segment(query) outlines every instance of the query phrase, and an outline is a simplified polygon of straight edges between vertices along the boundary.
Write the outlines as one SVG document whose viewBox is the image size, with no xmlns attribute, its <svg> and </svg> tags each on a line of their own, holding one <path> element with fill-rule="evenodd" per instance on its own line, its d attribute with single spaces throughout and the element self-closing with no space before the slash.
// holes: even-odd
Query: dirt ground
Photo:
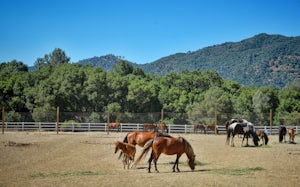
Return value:
<svg viewBox="0 0 300 187">
<path fill-rule="evenodd" d="M 170 134 L 175 137 L 181 136 L 188 140 L 192 146 L 196 155 L 196 169 L 192 172 L 186 163 L 186 155 L 181 157 L 179 166 L 181 172 L 172 173 L 172 164 L 175 160 L 175 156 L 162 155 L 158 161 L 159 174 L 155 172 L 147 173 L 147 161 L 149 154 L 136 168 L 128 169 L 123 169 L 122 161 L 117 159 L 119 154 L 114 154 L 114 142 L 123 140 L 127 133 L 112 133 L 108 135 L 103 132 L 77 133 L 62 133 L 58 135 L 53 132 L 6 132 L 0 135 L 0 186 L 123 186 L 181 186 L 256 186 L 299 186 L 300 178 L 300 144 L 278 143 L 278 135 L 270 136 L 269 145 L 257 147 L 241 147 L 241 139 L 236 136 L 234 140 L 236 147 L 225 145 L 226 135 L 175 134 Z M 137 158 L 142 148 L 137 147 Z M 299 140 L 300 136 L 295 136 L 295 142 Z M 252 146 L 252 138 L 248 141 Z"/>
</svg>

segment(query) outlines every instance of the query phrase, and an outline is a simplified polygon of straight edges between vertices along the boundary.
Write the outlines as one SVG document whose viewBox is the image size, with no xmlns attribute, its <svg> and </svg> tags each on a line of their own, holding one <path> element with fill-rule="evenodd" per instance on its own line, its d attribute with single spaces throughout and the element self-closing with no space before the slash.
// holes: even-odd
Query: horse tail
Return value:
<svg viewBox="0 0 300 187">
<path fill-rule="evenodd" d="M 123 141 L 124 143 L 128 143 L 128 134 L 130 133 L 127 133 Z"/>
<path fill-rule="evenodd" d="M 230 135 L 231 133 L 231 129 L 229 127 L 227 130 L 227 135 L 226 144 L 229 144 Z"/>
<path fill-rule="evenodd" d="M 283 130 L 284 129 L 280 128 L 279 133 L 279 142 L 282 142 L 283 140 Z"/>
<path fill-rule="evenodd" d="M 266 133 L 264 132 L 263 131 L 264 135 L 265 145 L 267 145 L 269 139 Z"/>
<path fill-rule="evenodd" d="M 134 166 L 136 166 L 147 154 L 152 146 L 154 139 L 149 139 L 151 140 L 148 140 L 144 146 L 141 154 L 137 159 L 133 165 Z"/>
</svg>

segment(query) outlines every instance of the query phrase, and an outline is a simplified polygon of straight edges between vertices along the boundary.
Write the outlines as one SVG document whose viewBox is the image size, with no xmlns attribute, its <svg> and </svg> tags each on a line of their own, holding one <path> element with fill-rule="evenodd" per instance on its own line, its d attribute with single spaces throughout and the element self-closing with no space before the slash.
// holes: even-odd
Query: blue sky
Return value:
<svg viewBox="0 0 300 187">
<path fill-rule="evenodd" d="M 60 48 L 66 52 L 67 56 L 71 57 L 71 63 L 82 59 L 111 54 L 123 57 L 127 60 L 137 63 L 148 63 L 169 55 L 180 52 L 195 51 L 204 47 L 227 42 L 237 42 L 260 33 L 277 34 L 288 36 L 300 36 L 300 0 L 166 0 L 45 0 L 0 0 L 0 62 L 7 62 L 14 59 L 21 61 L 30 66 L 34 64 L 36 59 L 50 53 L 56 48 Z"/>
</svg>

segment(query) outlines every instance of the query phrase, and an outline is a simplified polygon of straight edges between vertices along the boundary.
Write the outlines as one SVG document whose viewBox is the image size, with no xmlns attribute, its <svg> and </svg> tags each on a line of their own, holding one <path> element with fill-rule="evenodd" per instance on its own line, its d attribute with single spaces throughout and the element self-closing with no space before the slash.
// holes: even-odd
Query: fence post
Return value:
<svg viewBox="0 0 300 187">
<path fill-rule="evenodd" d="M 59 132 L 59 107 L 57 107 L 56 118 L 56 129 L 58 135 Z"/>
<path fill-rule="evenodd" d="M 273 124 L 272 117 L 272 107 L 270 110 L 270 135 L 272 135 L 272 122 Z"/>
<path fill-rule="evenodd" d="M 109 128 L 110 118 L 110 114 L 108 109 L 107 114 L 107 135 L 109 135 Z"/>
<path fill-rule="evenodd" d="M 2 107 L 2 134 L 4 134 L 4 123 L 5 119 L 4 112 L 5 114 L 5 109 L 6 108 Z"/>
<path fill-rule="evenodd" d="M 215 135 L 219 134 L 217 132 L 217 110 L 215 108 L 215 127 L 214 131 Z"/>
</svg>

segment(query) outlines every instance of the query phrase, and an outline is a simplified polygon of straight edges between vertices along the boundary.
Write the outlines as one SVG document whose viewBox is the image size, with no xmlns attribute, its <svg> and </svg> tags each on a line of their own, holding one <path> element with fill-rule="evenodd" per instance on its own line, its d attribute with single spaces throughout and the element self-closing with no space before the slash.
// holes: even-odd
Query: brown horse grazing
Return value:
<svg viewBox="0 0 300 187">
<path fill-rule="evenodd" d="M 150 157 L 148 161 L 149 166 L 148 167 L 148 171 L 150 174 L 151 170 L 151 163 L 153 159 L 156 172 L 159 172 L 157 168 L 157 163 L 159 156 L 163 153 L 167 155 L 177 155 L 176 160 L 173 166 L 173 172 L 175 172 L 175 166 L 178 172 L 180 172 L 180 171 L 178 167 L 179 159 L 184 152 L 187 155 L 188 159 L 188 164 L 193 171 L 195 168 L 195 155 L 192 147 L 188 141 L 181 137 L 175 138 L 160 137 L 156 137 L 156 138 L 149 140 L 145 145 L 141 154 L 134 164 L 135 165 L 139 163 L 143 157 L 147 154 L 150 149 L 151 148 L 152 148 L 152 152 Z"/>
<path fill-rule="evenodd" d="M 108 134 L 109 132 L 109 131 L 113 129 L 117 129 L 117 132 L 121 131 L 120 130 L 120 122 L 117 122 L 113 123 L 109 123 L 108 126 Z"/>
<path fill-rule="evenodd" d="M 286 137 L 287 130 L 285 126 L 280 126 L 278 130 L 279 138 L 279 143 L 281 143 L 284 139 L 284 142 L 286 142 L 285 135 Z"/>
<path fill-rule="evenodd" d="M 115 145 L 115 153 L 117 153 L 119 149 L 120 150 L 121 150 L 124 156 L 123 157 L 123 161 L 124 169 L 127 164 L 127 168 L 128 170 L 131 163 L 132 160 L 132 162 L 134 161 L 134 157 L 136 152 L 136 147 L 134 145 L 118 141 L 114 143 Z"/>
<path fill-rule="evenodd" d="M 206 132 L 211 131 L 212 131 L 216 134 L 218 134 L 218 126 L 214 124 L 210 124 L 212 125 L 206 125 L 205 130 L 206 128 Z"/>
<path fill-rule="evenodd" d="M 289 136 L 289 143 L 296 143 L 294 141 L 295 133 L 293 128 L 289 128 L 289 132 L 288 130 Z"/>
<path fill-rule="evenodd" d="M 162 133 L 166 131 L 168 134 L 169 132 L 167 125 L 164 123 L 159 123 L 161 124 L 156 124 L 158 131 L 159 129 Z"/>
<path fill-rule="evenodd" d="M 206 130 L 205 125 L 201 124 L 197 124 L 199 125 L 194 125 L 194 133 L 197 133 L 199 131 L 204 133 L 205 134 L 206 134 Z"/>
<path fill-rule="evenodd" d="M 267 145 L 269 139 L 266 133 L 262 130 L 257 129 L 256 132 L 257 135 L 259 139 L 259 141 L 262 140 L 262 144 L 263 144 Z"/>
<path fill-rule="evenodd" d="M 156 125 L 148 123 L 144 123 L 143 126 L 143 131 L 157 131 L 157 129 Z"/>
</svg>

